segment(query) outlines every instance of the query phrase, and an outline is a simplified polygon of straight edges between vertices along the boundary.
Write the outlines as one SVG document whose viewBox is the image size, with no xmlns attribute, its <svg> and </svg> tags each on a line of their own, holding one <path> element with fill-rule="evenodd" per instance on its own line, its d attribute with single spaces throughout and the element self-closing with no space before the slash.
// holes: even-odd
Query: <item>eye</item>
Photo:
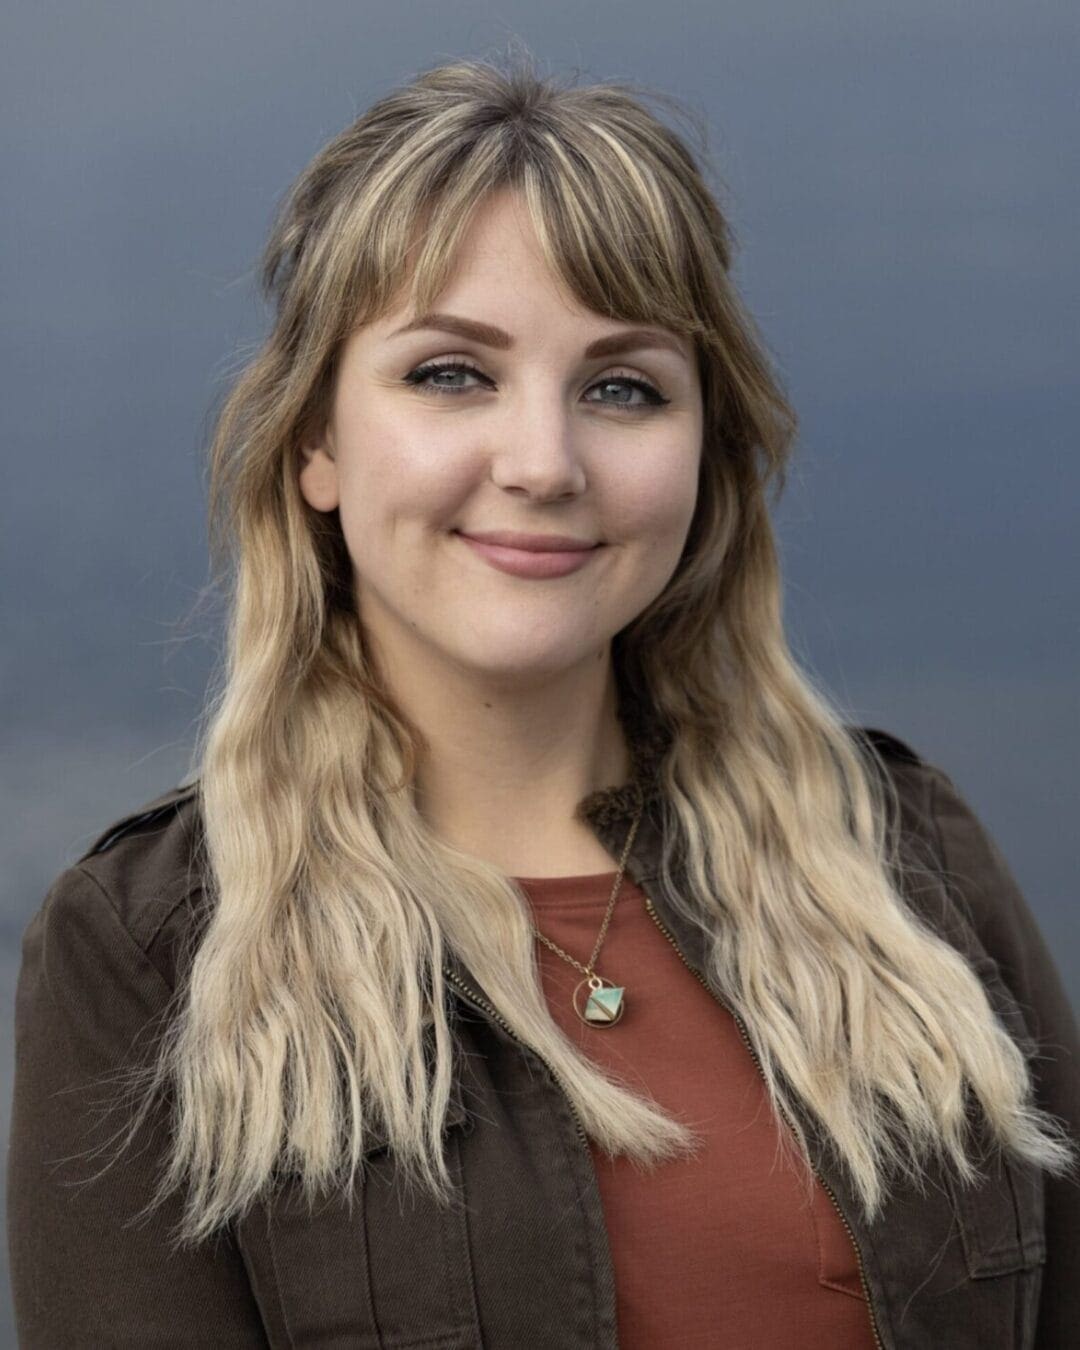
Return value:
<svg viewBox="0 0 1080 1350">
<path fill-rule="evenodd" d="M 591 385 L 590 389 L 620 388 L 630 393 L 639 392 L 644 396 L 645 401 L 636 403 L 621 401 L 609 405 L 635 412 L 650 407 L 659 407 L 671 401 L 666 398 L 649 382 L 637 376 L 616 373 L 605 377 Z M 588 400 L 594 402 L 599 400 Z"/>
<path fill-rule="evenodd" d="M 489 387 L 494 387 L 494 382 L 476 367 L 466 362 L 456 359 L 444 362 L 429 362 L 415 368 L 403 377 L 405 382 L 423 393 L 439 396 L 445 394 L 456 395 L 469 391 L 469 385 L 429 382 L 443 375 L 472 376 L 482 381 Z M 587 401 L 633 412 L 664 405 L 670 402 L 649 382 L 637 376 L 613 374 L 591 384 L 590 390 L 615 388 L 632 395 L 635 391 L 642 394 L 645 402 L 613 401 L 591 399 Z"/>
<path fill-rule="evenodd" d="M 491 384 L 492 382 L 474 366 L 459 360 L 448 362 L 432 362 L 426 363 L 410 371 L 403 379 L 406 383 L 416 387 L 422 392 L 439 394 L 448 392 L 454 395 L 468 386 L 445 383 L 433 384 L 427 382 L 430 377 L 445 373 L 473 375 Z"/>
</svg>

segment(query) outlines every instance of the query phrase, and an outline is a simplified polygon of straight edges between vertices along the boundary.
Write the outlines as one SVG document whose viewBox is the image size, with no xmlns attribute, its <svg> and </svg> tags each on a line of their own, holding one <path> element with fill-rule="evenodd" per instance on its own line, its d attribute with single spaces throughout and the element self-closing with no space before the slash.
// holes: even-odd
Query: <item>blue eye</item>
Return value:
<svg viewBox="0 0 1080 1350">
<path fill-rule="evenodd" d="M 404 378 L 404 382 L 416 388 L 421 392 L 438 396 L 444 394 L 456 395 L 468 391 L 469 386 L 460 384 L 428 383 L 429 379 L 441 374 L 472 375 L 493 387 L 493 382 L 477 368 L 465 362 L 455 360 L 450 362 L 428 362 L 410 371 Z M 655 387 L 641 378 L 632 376 L 609 376 L 594 383 L 589 389 L 605 388 L 611 386 L 640 391 L 645 399 L 645 403 L 612 402 L 605 405 L 634 412 L 667 404 L 670 400 L 663 397 Z M 605 403 L 604 399 L 588 401 Z"/>
<path fill-rule="evenodd" d="M 423 392 L 441 393 L 445 392 L 456 393 L 462 390 L 463 386 L 445 384 L 428 384 L 428 377 L 442 373 L 454 373 L 471 374 L 491 383 L 477 368 L 460 361 L 441 363 L 432 362 L 420 366 L 409 372 L 404 378 L 406 383 L 416 386 Z"/>
<path fill-rule="evenodd" d="M 625 376 L 610 376 L 596 382 L 590 389 L 597 389 L 614 386 L 631 391 L 637 390 L 645 396 L 645 403 L 618 402 L 608 405 L 634 411 L 649 407 L 659 407 L 671 401 L 662 396 L 656 388 L 648 382 L 637 377 Z M 600 400 L 589 400 L 595 402 Z"/>
</svg>

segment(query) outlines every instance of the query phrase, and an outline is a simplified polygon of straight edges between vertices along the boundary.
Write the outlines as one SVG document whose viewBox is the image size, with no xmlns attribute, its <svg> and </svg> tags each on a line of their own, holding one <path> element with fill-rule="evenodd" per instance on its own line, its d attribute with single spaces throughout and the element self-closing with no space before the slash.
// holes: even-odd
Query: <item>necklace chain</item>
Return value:
<svg viewBox="0 0 1080 1350">
<path fill-rule="evenodd" d="M 534 934 L 551 949 L 591 979 L 596 978 L 594 966 L 611 918 L 622 881 L 626 863 L 642 818 L 644 801 L 640 800 L 621 855 L 612 891 L 598 937 L 587 966 L 584 966 L 533 926 Z"/>
</svg>

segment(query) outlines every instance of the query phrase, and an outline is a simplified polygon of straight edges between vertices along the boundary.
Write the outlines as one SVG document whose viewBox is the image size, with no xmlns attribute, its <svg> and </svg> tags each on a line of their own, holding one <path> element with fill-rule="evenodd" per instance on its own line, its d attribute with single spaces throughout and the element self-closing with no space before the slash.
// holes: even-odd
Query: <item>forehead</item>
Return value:
<svg viewBox="0 0 1080 1350">
<path fill-rule="evenodd" d="M 593 271 L 604 274 L 600 291 L 591 302 L 604 307 L 604 312 L 589 305 L 587 280 L 581 293 L 575 294 L 579 270 L 572 258 L 561 265 L 560 243 L 552 240 L 550 259 L 521 190 L 499 189 L 475 206 L 455 237 L 453 222 L 444 216 L 433 224 L 428 211 L 411 230 L 405 255 L 409 262 L 380 308 L 347 333 L 347 346 L 367 353 L 414 349 L 434 333 L 477 343 L 494 351 L 521 352 L 530 348 L 562 346 L 573 350 L 573 359 L 611 356 L 648 346 L 665 361 L 697 364 L 696 343 L 685 324 L 672 327 L 672 306 L 658 299 L 663 317 L 649 312 L 640 275 L 623 284 L 628 312 L 618 314 L 606 262 L 597 259 Z M 559 229 L 541 217 L 538 229 Z M 574 285 L 558 269 L 564 264 Z"/>
<path fill-rule="evenodd" d="M 542 309 L 546 320 L 573 325 L 604 323 L 604 319 L 581 306 L 546 257 L 524 205 L 503 194 L 480 207 L 460 237 L 439 250 L 423 276 L 419 266 L 411 268 L 404 275 L 390 304 L 372 325 L 380 338 L 442 325 L 444 317 L 456 315 L 472 321 L 477 331 L 460 333 L 494 346 L 511 346 L 498 336 L 522 321 L 522 311 Z"/>
</svg>

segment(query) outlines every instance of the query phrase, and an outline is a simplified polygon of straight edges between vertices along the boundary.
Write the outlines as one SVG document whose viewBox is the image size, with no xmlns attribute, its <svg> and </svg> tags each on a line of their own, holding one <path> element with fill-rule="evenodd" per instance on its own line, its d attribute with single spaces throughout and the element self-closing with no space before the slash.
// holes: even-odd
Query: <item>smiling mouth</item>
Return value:
<svg viewBox="0 0 1080 1350">
<path fill-rule="evenodd" d="M 598 547 L 601 541 L 591 541 L 563 535 L 545 535 L 511 531 L 488 531 L 470 532 L 454 530 L 463 537 L 483 543 L 530 552 L 579 552 Z"/>
<path fill-rule="evenodd" d="M 602 550 L 603 545 L 598 544 L 578 549 L 537 550 L 510 546 L 478 539 L 455 530 L 455 535 L 484 561 L 499 571 L 523 578 L 547 579 L 565 576 L 577 571 Z"/>
</svg>

